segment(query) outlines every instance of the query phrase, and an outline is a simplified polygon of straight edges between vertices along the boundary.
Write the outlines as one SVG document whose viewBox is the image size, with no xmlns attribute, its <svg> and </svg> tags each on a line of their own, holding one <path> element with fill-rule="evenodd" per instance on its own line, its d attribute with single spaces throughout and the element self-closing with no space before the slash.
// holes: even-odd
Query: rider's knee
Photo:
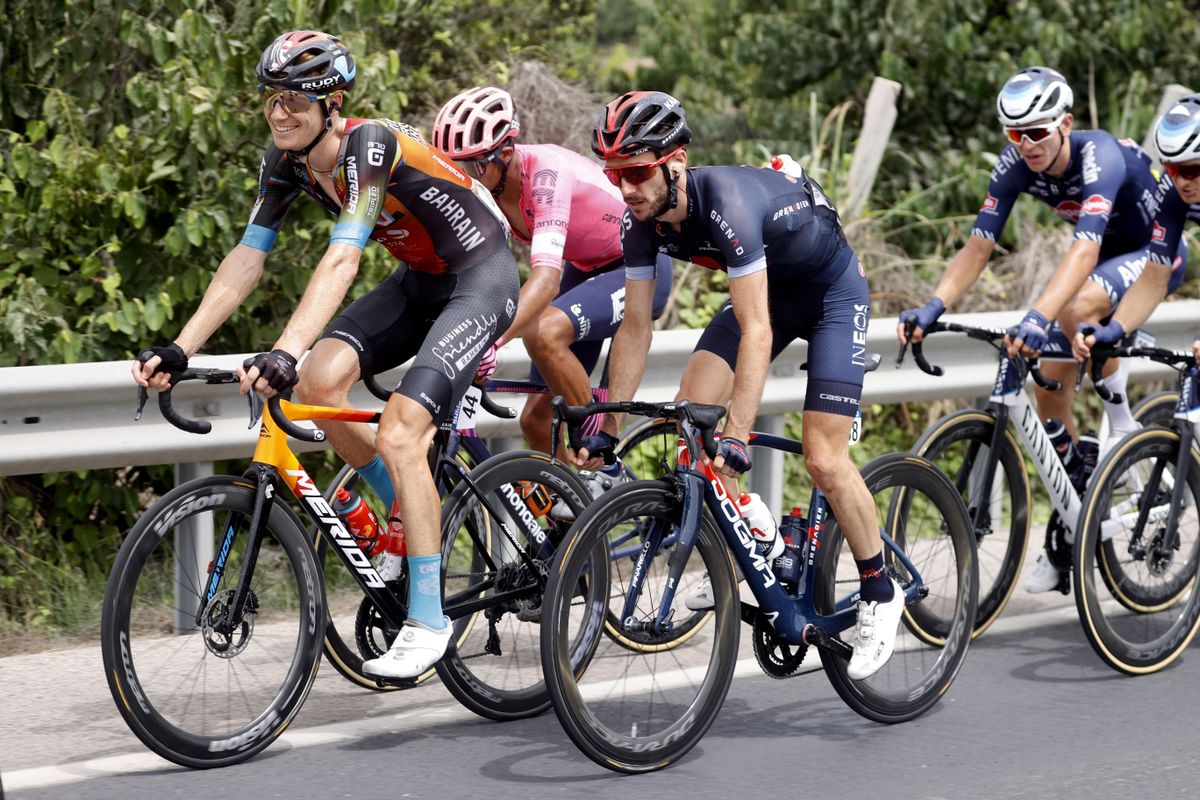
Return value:
<svg viewBox="0 0 1200 800">
<path fill-rule="evenodd" d="M 561 310 L 551 306 L 526 327 L 523 335 L 527 351 L 532 355 L 543 353 L 558 352 L 570 346 L 575 340 L 575 330 L 571 322 Z"/>
<path fill-rule="evenodd" d="M 839 485 L 844 476 L 855 469 L 847 453 L 839 452 L 835 449 L 826 450 L 818 444 L 811 446 L 806 442 L 805 447 L 805 461 L 809 475 L 815 484 L 827 488 Z"/>
<path fill-rule="evenodd" d="M 430 445 L 434 429 L 431 419 L 419 420 L 413 415 L 399 418 L 380 425 L 376 437 L 376 448 L 385 464 L 401 466 L 424 462 Z"/>
</svg>

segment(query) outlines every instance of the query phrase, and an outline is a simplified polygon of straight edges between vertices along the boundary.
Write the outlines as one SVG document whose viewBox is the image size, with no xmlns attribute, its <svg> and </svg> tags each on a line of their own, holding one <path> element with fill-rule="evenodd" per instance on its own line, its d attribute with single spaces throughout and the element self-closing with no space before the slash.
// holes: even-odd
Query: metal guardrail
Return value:
<svg viewBox="0 0 1200 800">
<path fill-rule="evenodd" d="M 152 398 L 141 421 L 134 423 L 135 392 L 127 361 L 0 369 L 0 475 L 10 475 L 148 464 L 189 463 L 248 457 L 253 450 L 256 432 L 247 428 L 246 402 L 229 388 L 188 384 L 175 391 L 178 408 L 214 423 L 211 435 L 188 435 L 163 421 Z M 946 367 L 946 375 L 937 379 L 923 374 L 908 359 L 901 371 L 893 368 L 896 354 L 895 317 L 871 321 L 866 346 L 884 357 L 880 369 L 866 376 L 864 404 L 980 396 L 989 393 L 995 372 L 995 356 L 989 348 L 960 335 L 944 334 L 932 337 L 925 350 L 931 361 Z M 656 332 L 639 399 L 666 400 L 675 396 L 684 364 L 700 333 L 697 329 Z M 802 370 L 807 344 L 798 341 L 773 361 L 760 408 L 762 428 L 779 424 L 769 418 L 802 409 L 806 380 Z M 1164 347 L 1188 347 L 1200 326 L 1200 300 L 1161 304 L 1146 326 Z M 502 349 L 497 377 L 520 379 L 527 374 L 529 359 L 518 341 Z M 951 314 L 946 317 L 971 324 L 1000 327 L 1013 324 L 1021 318 L 1019 310 L 973 314 Z M 516 421 L 485 417 L 480 418 L 479 433 L 486 437 L 520 435 Z M 1169 378 L 1170 371 L 1146 361 L 1132 366 L 1131 381 Z M 232 368 L 246 355 L 194 357 L 192 365 Z M 354 406 L 377 409 L 381 404 L 360 386 L 350 394 Z M 522 396 L 496 395 L 501 403 L 520 405 Z M 403 369 L 386 373 L 386 381 L 397 382 Z M 294 442 L 296 449 L 314 449 L 318 446 Z"/>
</svg>

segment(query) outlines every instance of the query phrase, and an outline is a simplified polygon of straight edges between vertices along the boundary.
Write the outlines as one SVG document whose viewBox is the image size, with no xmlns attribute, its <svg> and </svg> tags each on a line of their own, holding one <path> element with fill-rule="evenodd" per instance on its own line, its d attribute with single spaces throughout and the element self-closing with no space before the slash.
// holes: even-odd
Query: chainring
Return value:
<svg viewBox="0 0 1200 800">
<path fill-rule="evenodd" d="M 764 615 L 757 613 L 753 627 L 753 649 L 757 662 L 765 674 L 776 679 L 786 679 L 797 675 L 807 653 L 807 644 L 794 645 L 780 639 Z"/>
<path fill-rule="evenodd" d="M 400 630 L 392 626 L 380 612 L 371 598 L 363 596 L 355 620 L 355 642 L 364 661 L 380 657 L 386 652 Z M 407 602 L 407 581 L 404 576 L 386 583 L 395 597 L 403 603 Z"/>
</svg>

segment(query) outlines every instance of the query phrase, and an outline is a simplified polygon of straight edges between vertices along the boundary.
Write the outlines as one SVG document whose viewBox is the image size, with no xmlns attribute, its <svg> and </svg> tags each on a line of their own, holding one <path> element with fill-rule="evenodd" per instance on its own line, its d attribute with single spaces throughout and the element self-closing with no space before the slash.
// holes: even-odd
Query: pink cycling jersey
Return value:
<svg viewBox="0 0 1200 800">
<path fill-rule="evenodd" d="M 531 235 L 531 265 L 561 268 L 564 259 L 585 273 L 621 259 L 620 223 L 626 207 L 619 192 L 607 179 L 598 164 L 572 151 L 553 144 L 519 145 L 515 149 L 520 161 L 522 179 L 520 202 L 521 213 Z"/>
</svg>

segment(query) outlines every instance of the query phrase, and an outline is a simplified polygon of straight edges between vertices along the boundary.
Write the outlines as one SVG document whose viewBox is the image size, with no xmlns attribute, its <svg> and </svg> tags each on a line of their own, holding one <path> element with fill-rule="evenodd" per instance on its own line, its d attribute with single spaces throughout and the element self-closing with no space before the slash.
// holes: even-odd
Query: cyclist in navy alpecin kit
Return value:
<svg viewBox="0 0 1200 800">
<path fill-rule="evenodd" d="M 243 392 L 253 389 L 269 396 L 295 388 L 303 401 L 330 406 L 346 406 L 350 387 L 360 378 L 415 359 L 385 409 L 375 440 L 360 424 L 321 422 L 334 449 L 363 475 L 387 506 L 394 501 L 404 522 L 410 572 L 408 619 L 388 653 L 363 665 L 364 672 L 390 678 L 414 677 L 426 671 L 444 652 L 451 630 L 440 608 L 440 500 L 425 458 L 439 422 L 452 411 L 474 377 L 484 352 L 514 318 L 518 286 L 517 268 L 507 245 L 507 227 L 489 192 L 427 145 L 413 127 L 391 121 L 343 118 L 339 112 L 356 79 L 353 58 L 337 38 L 315 31 L 294 31 L 278 37 L 262 54 L 256 73 L 272 140 L 260 165 L 258 198 L 241 241 L 220 265 L 198 309 L 173 343 L 141 352 L 132 369 L 138 384 L 161 389 L 245 299 L 256 284 L 289 207 L 304 192 L 338 218 L 330 242 L 298 306 L 272 352 L 255 357 L 243 380 Z M 378 242 L 403 263 L 392 275 L 333 319 L 356 274 L 368 238 Z M 298 375 L 295 362 L 312 345 L 312 351 Z"/>
<path fill-rule="evenodd" d="M 885 573 L 872 496 L 849 457 L 849 432 L 859 406 L 866 357 L 865 336 L 870 310 L 867 281 L 857 258 L 847 243 L 835 209 L 815 182 L 768 169 L 728 166 L 688 168 L 686 147 L 692 136 L 678 100 L 660 92 L 634 92 L 612 101 L 602 112 L 593 134 L 593 151 L 605 160 L 607 176 L 620 188 L 628 209 L 623 217 L 623 249 L 628 279 L 625 318 L 613 341 L 610 365 L 610 397 L 617 401 L 630 399 L 640 383 L 651 339 L 650 313 L 658 253 L 729 272 L 730 302 L 710 323 L 686 365 L 677 399 L 730 405 L 714 468 L 731 480 L 751 467 L 746 441 L 755 419 L 770 361 L 797 337 L 807 339 L 809 373 L 803 420 L 803 440 L 808 471 L 828 496 L 857 561 L 863 583 L 850 675 L 858 680 L 874 673 L 890 658 L 905 599 L 899 585 Z M 620 421 L 611 415 L 576 455 L 577 464 L 594 464 L 613 446 Z M 712 606 L 712 599 L 702 591 L 686 598 L 690 608 Z"/>
<path fill-rule="evenodd" d="M 530 276 L 521 289 L 516 319 L 495 346 L 521 335 L 533 362 L 530 380 L 545 383 L 552 392 L 528 397 L 521 418 L 522 431 L 533 449 L 550 450 L 551 397 L 562 394 L 571 405 L 583 405 L 592 399 L 589 376 L 599 359 L 604 341 L 611 337 L 623 320 L 626 291 L 620 240 L 620 220 L 625 208 L 619 191 L 607 181 L 596 162 L 555 144 L 516 144 L 521 125 L 511 94 L 497 87 L 474 87 L 455 96 L 440 109 L 433 126 L 432 143 L 491 190 L 517 238 L 530 244 Z M 670 259 L 662 256 L 652 306 L 656 319 L 663 311 L 671 288 L 672 270 Z"/>
<path fill-rule="evenodd" d="M 1108 317 L 1145 267 L 1159 201 L 1168 181 L 1156 182 L 1148 155 L 1132 140 L 1118 140 L 1105 131 L 1072 131 L 1072 91 L 1060 73 L 1042 66 L 1023 69 L 1007 81 L 996 100 L 999 120 L 1011 142 L 1000 155 L 991 176 L 987 194 L 966 245 L 951 260 L 930 301 L 924 307 L 902 311 L 896 332 L 902 344 L 910 332 L 913 341 L 974 284 L 986 265 L 1019 194 L 1028 193 L 1052 207 L 1057 215 L 1076 226 L 1073 244 L 1049 282 L 1008 338 L 1009 354 L 1068 353 L 1078 324 L 1096 324 Z M 1073 438 L 1077 438 L 1071 412 L 1075 366 L 1068 361 L 1043 363 L 1043 373 L 1064 385 L 1058 392 L 1034 388 L 1041 418 L 1064 420 Z M 1102 449 L 1137 427 L 1125 396 L 1126 369 L 1114 361 L 1107 365 L 1106 382 L 1123 397 L 1122 403 L 1105 405 L 1112 433 Z M 1044 554 L 1025 584 L 1029 592 L 1049 591 L 1059 585 L 1058 571 Z M 1172 280 L 1172 291 L 1183 280 L 1186 252 L 1181 246 Z"/>
<path fill-rule="evenodd" d="M 1117 342 L 1129 331 L 1143 323 L 1166 294 L 1170 293 L 1182 278 L 1182 270 L 1176 267 L 1176 253 L 1183 243 L 1183 228 L 1188 219 L 1200 223 L 1200 94 L 1192 94 L 1179 99 L 1156 124 L 1154 138 L 1159 157 L 1172 184 L 1163 197 L 1153 229 L 1146 268 L 1124 297 L 1108 323 L 1091 332 L 1077 332 L 1074 343 L 1075 356 L 1080 360 L 1089 358 L 1091 346 L 1098 342 L 1109 344 Z M 1200 337 L 1193 346 L 1200 362 Z"/>
</svg>

